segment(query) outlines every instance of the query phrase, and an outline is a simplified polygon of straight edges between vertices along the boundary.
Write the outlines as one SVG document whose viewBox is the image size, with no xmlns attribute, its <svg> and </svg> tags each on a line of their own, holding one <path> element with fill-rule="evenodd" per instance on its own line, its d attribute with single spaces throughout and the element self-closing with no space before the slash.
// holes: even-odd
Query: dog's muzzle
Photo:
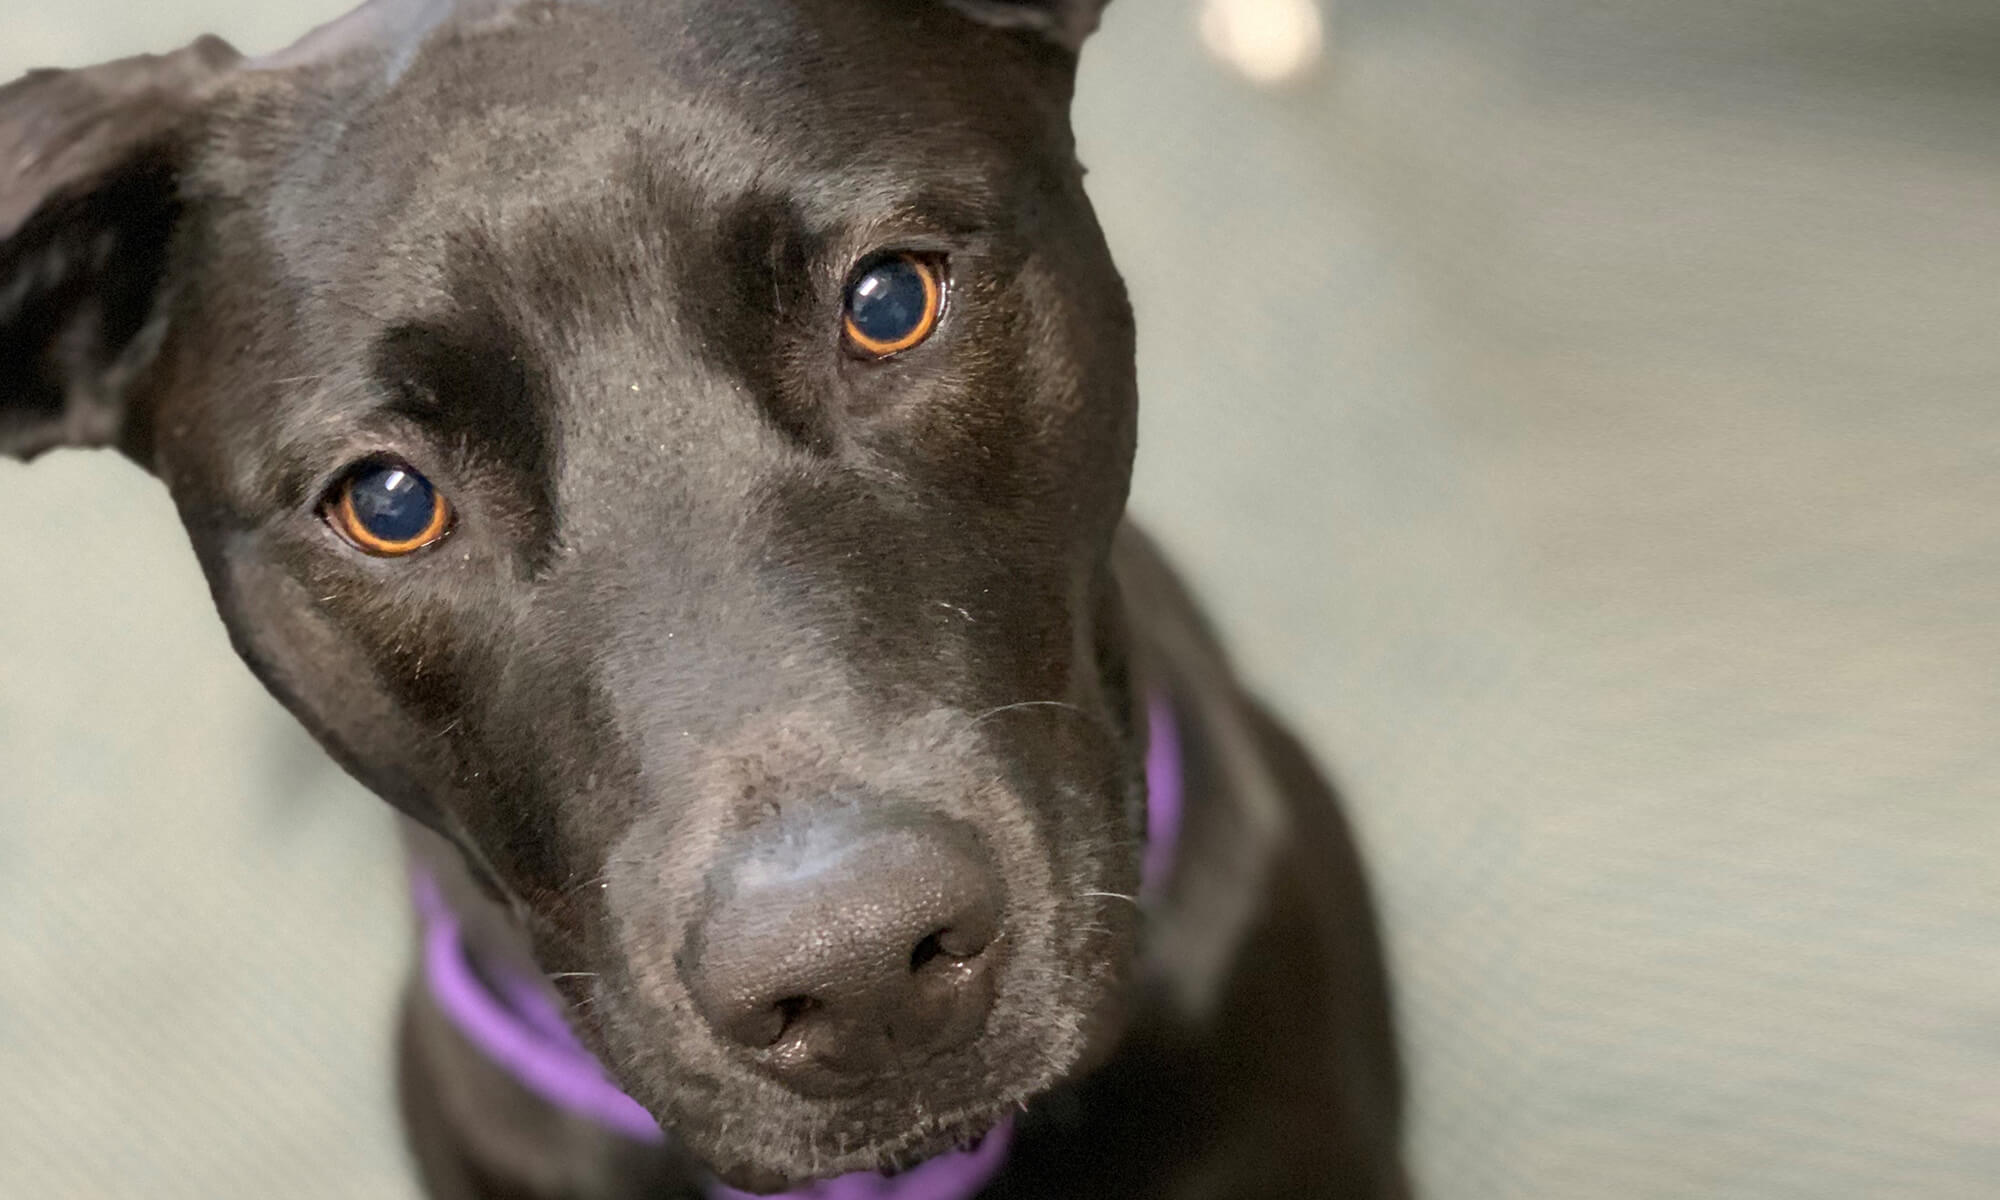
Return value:
<svg viewBox="0 0 2000 1200">
<path fill-rule="evenodd" d="M 708 922 L 709 959 L 698 973 L 697 998 L 712 1024 L 736 1042 L 773 1052 L 787 1081 L 838 1090 L 843 1080 L 913 1052 L 874 1033 L 869 1015 L 887 1014 L 925 1054 L 975 1029 L 990 995 L 991 956 L 1005 951 L 991 935 L 1001 903 L 977 845 L 947 827 L 891 819 L 838 839 L 803 838 L 793 849 L 750 856 L 730 908 L 718 908 Z M 569 1027 L 559 999 L 545 981 L 473 962 L 459 921 L 436 882 L 419 868 L 411 883 L 422 928 L 422 971 L 431 1000 L 462 1036 L 527 1090 L 553 1105 L 624 1137 L 656 1144 L 667 1137 L 652 1114 L 621 1090 Z M 1004 1123 L 971 1146 L 938 1156 L 900 1173 L 856 1172 L 772 1200 L 962 1200 L 977 1193 L 1002 1170 L 1015 1132 Z M 1156 696 L 1150 704 L 1143 895 L 1157 895 L 1172 873 L 1185 793 L 1179 732 L 1170 703 Z M 711 1181 L 710 1200 L 757 1200 L 752 1195 Z M 796 929 L 788 913 L 811 911 L 814 929 Z M 825 905 L 831 892 L 859 898 L 851 905 Z M 826 921 L 829 910 L 844 913 L 839 923 Z"/>
</svg>

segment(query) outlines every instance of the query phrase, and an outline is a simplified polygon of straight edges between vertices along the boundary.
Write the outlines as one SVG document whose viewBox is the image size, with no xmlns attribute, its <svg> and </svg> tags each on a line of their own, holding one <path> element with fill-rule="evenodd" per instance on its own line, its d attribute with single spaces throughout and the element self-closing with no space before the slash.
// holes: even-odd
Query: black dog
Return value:
<svg viewBox="0 0 2000 1200">
<path fill-rule="evenodd" d="M 631 1197 L 775 1190 L 842 1175 L 823 1195 L 1046 1197 L 1399 1197 L 1398 1083 L 1376 935 L 1360 870 L 1330 793 L 1300 748 L 1239 686 L 1174 578 L 1122 520 L 1135 430 L 1132 318 L 1081 186 L 1067 115 L 1078 47 L 1098 18 L 1091 0 L 378 0 L 273 58 L 248 62 L 212 38 L 173 54 L 29 76 L 0 92 L 0 448 L 24 458 L 59 445 L 114 445 L 167 483 L 239 654 L 345 767 L 410 817 L 427 952 L 406 1012 L 401 1091 L 420 1166 L 438 1196 Z"/>
</svg>

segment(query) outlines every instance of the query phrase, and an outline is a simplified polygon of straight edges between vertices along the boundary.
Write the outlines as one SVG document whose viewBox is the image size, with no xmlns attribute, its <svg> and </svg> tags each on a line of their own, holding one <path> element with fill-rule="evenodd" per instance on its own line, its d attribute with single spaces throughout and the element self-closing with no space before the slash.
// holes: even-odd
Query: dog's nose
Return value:
<svg viewBox="0 0 2000 1200">
<path fill-rule="evenodd" d="M 693 933 L 683 975 L 702 1014 L 725 1041 L 753 1051 L 764 1068 L 803 1094 L 826 1095 L 852 1090 L 917 1065 L 978 1035 L 990 1006 L 1002 943 L 1003 892 L 992 865 L 968 830 L 940 820 L 914 816 L 862 824 L 840 821 L 773 831 L 741 853 L 717 881 L 709 913 Z"/>
</svg>

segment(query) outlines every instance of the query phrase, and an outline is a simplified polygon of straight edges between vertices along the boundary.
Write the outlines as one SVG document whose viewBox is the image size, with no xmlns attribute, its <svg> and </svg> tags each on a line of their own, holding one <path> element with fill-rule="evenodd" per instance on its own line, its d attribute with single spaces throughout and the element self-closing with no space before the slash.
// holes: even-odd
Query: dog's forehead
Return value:
<svg viewBox="0 0 2000 1200">
<path fill-rule="evenodd" d="M 985 30 L 950 11 L 945 4 L 889 0 L 373 0 L 283 50 L 246 64 L 253 73 L 316 73 L 315 91 L 333 77 L 334 108 L 372 108 L 440 119 L 483 119 L 488 110 L 529 106 L 558 113 L 574 98 L 622 99 L 634 108 L 677 94 L 732 101 L 767 118 L 762 131 L 781 140 L 786 134 L 903 136 L 922 124 L 941 121 L 1015 140 L 1009 127 L 1058 114 L 1068 101 L 1063 71 L 1050 75 L 1048 52 L 1030 40 Z"/>
<path fill-rule="evenodd" d="M 334 287 L 396 264 L 433 269 L 456 228 L 502 229 L 561 207 L 602 203 L 641 177 L 668 179 L 690 203 L 722 205 L 748 194 L 782 195 L 801 220 L 822 227 L 874 219 L 907 207 L 915 190 L 973 207 L 1068 163 L 1067 128 L 1026 52 L 1002 39 L 997 55 L 963 47 L 968 24 L 941 6 L 804 0 L 741 4 L 733 0 L 378 0 L 266 62 L 321 72 L 262 198 L 274 249 L 292 277 Z M 250 145 L 270 144 L 253 130 Z"/>
</svg>

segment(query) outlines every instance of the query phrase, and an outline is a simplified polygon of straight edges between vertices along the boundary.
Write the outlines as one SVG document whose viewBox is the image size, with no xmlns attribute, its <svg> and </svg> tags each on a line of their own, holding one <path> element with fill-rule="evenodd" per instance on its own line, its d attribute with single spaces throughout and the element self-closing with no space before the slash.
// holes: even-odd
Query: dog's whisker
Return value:
<svg viewBox="0 0 2000 1200">
<path fill-rule="evenodd" d="M 945 609 L 956 614 L 969 623 L 977 623 L 977 619 L 965 607 L 943 600 L 939 600 L 935 602 L 938 607 Z"/>
<path fill-rule="evenodd" d="M 1122 893 L 1103 891 L 1083 891 L 1078 896 L 1085 898 L 1100 898 L 1121 900 L 1137 906 L 1139 902 L 1136 896 Z"/>
<path fill-rule="evenodd" d="M 1049 699 L 1023 701 L 1000 705 L 989 709 L 971 718 L 968 725 L 975 726 L 992 717 L 1010 712 L 1045 707 L 1069 711 L 1090 721 L 1092 716 L 1084 709 L 1070 702 Z"/>
<path fill-rule="evenodd" d="M 568 884 L 563 894 L 568 895 L 592 886 L 608 886 L 611 871 L 617 868 L 639 866 L 641 860 L 634 858 L 613 858 L 605 861 L 603 870 L 578 882 Z"/>
</svg>

